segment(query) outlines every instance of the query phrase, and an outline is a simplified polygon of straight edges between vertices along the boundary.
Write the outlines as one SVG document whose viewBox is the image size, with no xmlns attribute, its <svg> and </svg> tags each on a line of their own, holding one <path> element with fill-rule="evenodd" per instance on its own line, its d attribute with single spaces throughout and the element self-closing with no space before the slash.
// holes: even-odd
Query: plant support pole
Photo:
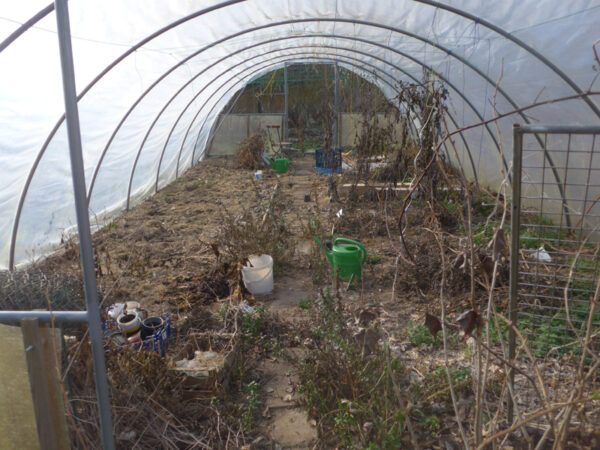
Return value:
<svg viewBox="0 0 600 450">
<path fill-rule="evenodd" d="M 103 449 L 108 450 L 114 450 L 115 446 L 113 432 L 111 412 L 101 327 L 93 253 L 88 211 L 80 129 L 77 101 L 68 9 L 66 0 L 55 0 L 55 6 L 65 105 L 65 111 L 75 203 L 79 237 L 80 253 L 89 326 L 89 330 L 101 430 Z"/>
<path fill-rule="evenodd" d="M 334 67 L 334 110 L 333 133 L 333 148 L 339 148 L 338 135 L 338 111 L 339 107 L 338 102 L 339 102 L 338 95 L 338 64 L 339 63 L 335 62 Z"/>
<path fill-rule="evenodd" d="M 520 125 L 514 123 L 513 128 L 513 187 L 511 209 L 511 234 L 510 257 L 509 306 L 509 318 L 511 323 L 508 332 L 508 358 L 512 365 L 516 354 L 516 335 L 515 330 L 517 319 L 517 298 L 518 278 L 520 219 L 521 185 L 522 147 L 523 138 Z M 512 424 L 514 412 L 513 398 L 510 394 L 511 390 L 514 396 L 514 381 L 515 373 L 511 366 L 509 370 L 509 381 L 511 388 L 508 395 L 507 414 L 508 425 Z"/>
<path fill-rule="evenodd" d="M 283 135 L 283 140 L 288 142 L 289 138 L 289 110 L 288 112 L 289 106 L 289 97 L 288 76 L 288 72 L 287 63 L 284 63 L 284 69 L 283 67 L 284 75 L 284 112 Z"/>
</svg>

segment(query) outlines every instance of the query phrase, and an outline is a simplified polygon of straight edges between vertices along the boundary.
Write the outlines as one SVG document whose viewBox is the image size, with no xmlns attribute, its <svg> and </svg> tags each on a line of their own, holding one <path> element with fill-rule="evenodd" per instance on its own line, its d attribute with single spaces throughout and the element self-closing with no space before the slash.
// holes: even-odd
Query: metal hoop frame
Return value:
<svg viewBox="0 0 600 450">
<path fill-rule="evenodd" d="M 580 94 L 584 92 L 581 88 L 554 64 L 540 53 L 519 39 L 511 35 L 503 29 L 485 20 L 459 9 L 430 0 L 413 0 L 426 5 L 441 9 L 479 24 L 499 34 L 512 42 L 533 56 L 549 68 L 576 92 Z M 132 53 L 163 33 L 188 21 L 215 10 L 228 7 L 246 0 L 229 0 L 191 14 L 171 23 L 145 38 L 133 46 L 104 69 L 78 96 L 78 101 L 107 73 Z M 389 26 L 360 20 L 336 18 L 318 19 L 300 19 L 257 27 L 261 29 L 277 25 L 316 21 L 330 21 L 378 27 L 419 39 L 444 51 L 450 56 L 457 58 L 464 64 L 482 74 L 482 72 L 463 58 L 449 50 L 443 50 L 441 46 L 415 34 Z M 13 233 L 11 241 L 9 267 L 14 269 L 14 250 L 19 221 L 24 201 L 31 181 L 45 150 L 60 126 L 64 120 L 64 114 L 51 132 L 46 140 L 35 161 L 26 181 L 19 203 L 13 226 Z M 0 44 L 0 52 L 54 9 L 53 4 L 43 9 L 31 19 L 14 32 Z M 584 97 L 582 98 L 599 119 L 600 111 L 590 99 Z M 554 175 L 558 186 L 561 187 L 560 178 L 555 171 Z M 240 33 L 246 33 L 256 29 L 248 29 Z M 505 96 L 513 107 L 514 103 Z M 220 41 L 217 41 L 210 46 L 216 45 Z M 563 199 L 565 194 L 561 192 Z"/>
</svg>

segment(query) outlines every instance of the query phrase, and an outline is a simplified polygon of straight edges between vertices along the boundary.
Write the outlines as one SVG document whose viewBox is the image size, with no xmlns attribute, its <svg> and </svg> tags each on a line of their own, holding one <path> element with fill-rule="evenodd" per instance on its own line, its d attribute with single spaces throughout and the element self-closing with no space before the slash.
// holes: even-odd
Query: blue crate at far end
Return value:
<svg viewBox="0 0 600 450">
<path fill-rule="evenodd" d="M 316 161 L 315 169 L 317 174 L 323 174 L 342 173 L 342 148 L 334 148 L 329 151 L 324 151 L 323 149 L 319 149 L 315 150 L 315 163 Z"/>
</svg>

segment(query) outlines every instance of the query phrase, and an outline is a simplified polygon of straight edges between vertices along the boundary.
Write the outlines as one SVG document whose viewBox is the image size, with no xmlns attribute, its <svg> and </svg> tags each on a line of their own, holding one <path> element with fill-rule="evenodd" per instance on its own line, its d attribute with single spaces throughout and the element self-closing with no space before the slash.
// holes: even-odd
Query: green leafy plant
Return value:
<svg viewBox="0 0 600 450">
<path fill-rule="evenodd" d="M 501 223 L 497 221 L 490 221 L 489 223 L 485 223 L 477 225 L 473 229 L 473 243 L 476 245 L 481 245 L 487 243 L 493 237 L 495 230 Z"/>
<path fill-rule="evenodd" d="M 205 186 L 205 181 L 201 180 L 195 180 L 186 184 L 184 188 L 186 191 L 190 192 Z"/>
<path fill-rule="evenodd" d="M 415 346 L 428 345 L 426 346 L 432 345 L 435 347 L 440 347 L 442 344 L 441 340 L 436 340 L 434 337 L 425 325 L 410 321 L 408 327 L 408 339 L 411 344 Z"/>
<path fill-rule="evenodd" d="M 254 421 L 254 417 L 259 407 L 260 403 L 260 397 L 261 385 L 254 381 L 253 381 L 246 385 L 244 389 L 246 397 L 246 403 L 243 409 L 241 417 L 243 431 L 250 431 L 253 425 Z"/>
<path fill-rule="evenodd" d="M 242 319 L 242 329 L 245 334 L 249 337 L 254 340 L 259 338 L 263 330 L 264 326 L 264 308 L 258 308 L 253 312 L 248 312 L 243 314 Z"/>
<path fill-rule="evenodd" d="M 424 428 L 430 432 L 434 433 L 440 430 L 441 426 L 439 418 L 435 416 L 428 416 L 423 419 L 422 425 L 423 427 Z"/>
<path fill-rule="evenodd" d="M 103 229 L 103 231 L 108 232 L 114 231 L 117 229 L 117 225 L 115 221 L 113 221 L 106 225 Z"/>
<path fill-rule="evenodd" d="M 548 218 L 536 215 L 523 215 L 522 220 L 524 228 L 520 231 L 520 248 L 537 249 L 545 243 L 555 245 L 557 240 L 567 239 L 569 234 L 568 230 L 562 230 L 559 228 L 551 221 Z"/>
<path fill-rule="evenodd" d="M 305 310 L 310 310 L 312 307 L 312 302 L 308 299 L 304 299 L 299 302 L 298 307 Z"/>
</svg>

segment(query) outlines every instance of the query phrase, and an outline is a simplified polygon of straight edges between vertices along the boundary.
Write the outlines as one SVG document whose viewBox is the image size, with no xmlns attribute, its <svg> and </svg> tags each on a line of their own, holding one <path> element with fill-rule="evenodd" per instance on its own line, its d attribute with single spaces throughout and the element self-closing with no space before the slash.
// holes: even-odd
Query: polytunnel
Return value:
<svg viewBox="0 0 600 450">
<path fill-rule="evenodd" d="M 457 134 L 442 149 L 451 163 L 461 167 L 467 179 L 497 193 L 505 177 L 513 178 L 513 123 L 532 127 L 520 145 L 541 153 L 524 165 L 522 195 L 526 203 L 555 202 L 552 212 L 560 215 L 560 227 L 582 226 L 575 213 L 583 210 L 593 218 L 600 216 L 595 202 L 600 194 L 600 159 L 590 155 L 600 147 L 594 133 L 591 143 L 580 135 L 600 124 L 600 97 L 597 92 L 600 4 L 596 1 L 541 2 L 536 1 L 332 0 L 260 0 L 194 1 L 72 0 L 67 3 L 72 51 L 78 124 L 81 141 L 87 208 L 92 230 L 97 230 L 164 188 L 203 161 L 224 110 L 250 81 L 293 63 L 330 63 L 369 79 L 392 101 L 398 93 L 398 82 L 419 83 L 427 73 L 446 88 L 447 132 Z M 0 8 L 0 206 L 0 269 L 11 271 L 51 254 L 76 229 L 77 223 L 63 92 L 63 76 L 55 4 L 42 0 L 4 3 Z M 567 179 L 567 167 L 577 162 L 588 169 L 587 179 Z M 579 127 L 574 134 L 554 135 L 547 127 Z M 525 184 L 543 170 L 541 190 Z M 573 151 L 558 153 L 546 150 L 565 145 Z"/>
<path fill-rule="evenodd" d="M 592 47 L 596 7 L 573 1 L 544 12 L 527 2 L 516 5 L 451 5 L 437 2 L 373 3 L 276 4 L 239 1 L 195 5 L 187 10 L 182 5 L 84 4 L 70 4 L 75 70 L 89 207 L 91 219 L 100 224 L 174 180 L 180 173 L 201 159 L 211 128 L 221 109 L 247 80 L 288 61 L 301 61 L 322 55 L 343 65 L 349 60 L 380 75 L 377 82 L 390 98 L 394 92 L 384 79 L 411 80 L 429 70 L 446 83 L 449 91 L 449 109 L 459 128 L 471 125 L 501 114 L 552 98 L 574 96 L 571 101 L 535 108 L 535 114 L 517 113 L 498 121 L 500 139 L 490 124 L 462 133 L 470 149 L 458 140 L 457 149 L 470 178 L 478 176 L 485 185 L 495 186 L 502 177 L 498 168 L 508 169 L 511 156 L 511 125 L 515 122 L 529 123 L 595 125 L 600 115 L 597 98 L 580 95 L 589 89 L 595 75 Z M 2 121 L 6 131 L 2 155 L 5 168 L 1 225 L 2 249 L 0 263 L 7 269 L 45 254 L 59 243 L 63 234 L 75 225 L 71 188 L 64 150 L 66 138 L 60 87 L 60 70 L 56 43 L 48 37 L 57 34 L 53 6 L 29 2 L 6 9 L 3 25 L 2 57 L 3 63 Z M 564 29 L 570 38 L 558 46 L 549 43 Z M 561 185 L 560 174 L 555 173 L 555 183 Z"/>
</svg>

